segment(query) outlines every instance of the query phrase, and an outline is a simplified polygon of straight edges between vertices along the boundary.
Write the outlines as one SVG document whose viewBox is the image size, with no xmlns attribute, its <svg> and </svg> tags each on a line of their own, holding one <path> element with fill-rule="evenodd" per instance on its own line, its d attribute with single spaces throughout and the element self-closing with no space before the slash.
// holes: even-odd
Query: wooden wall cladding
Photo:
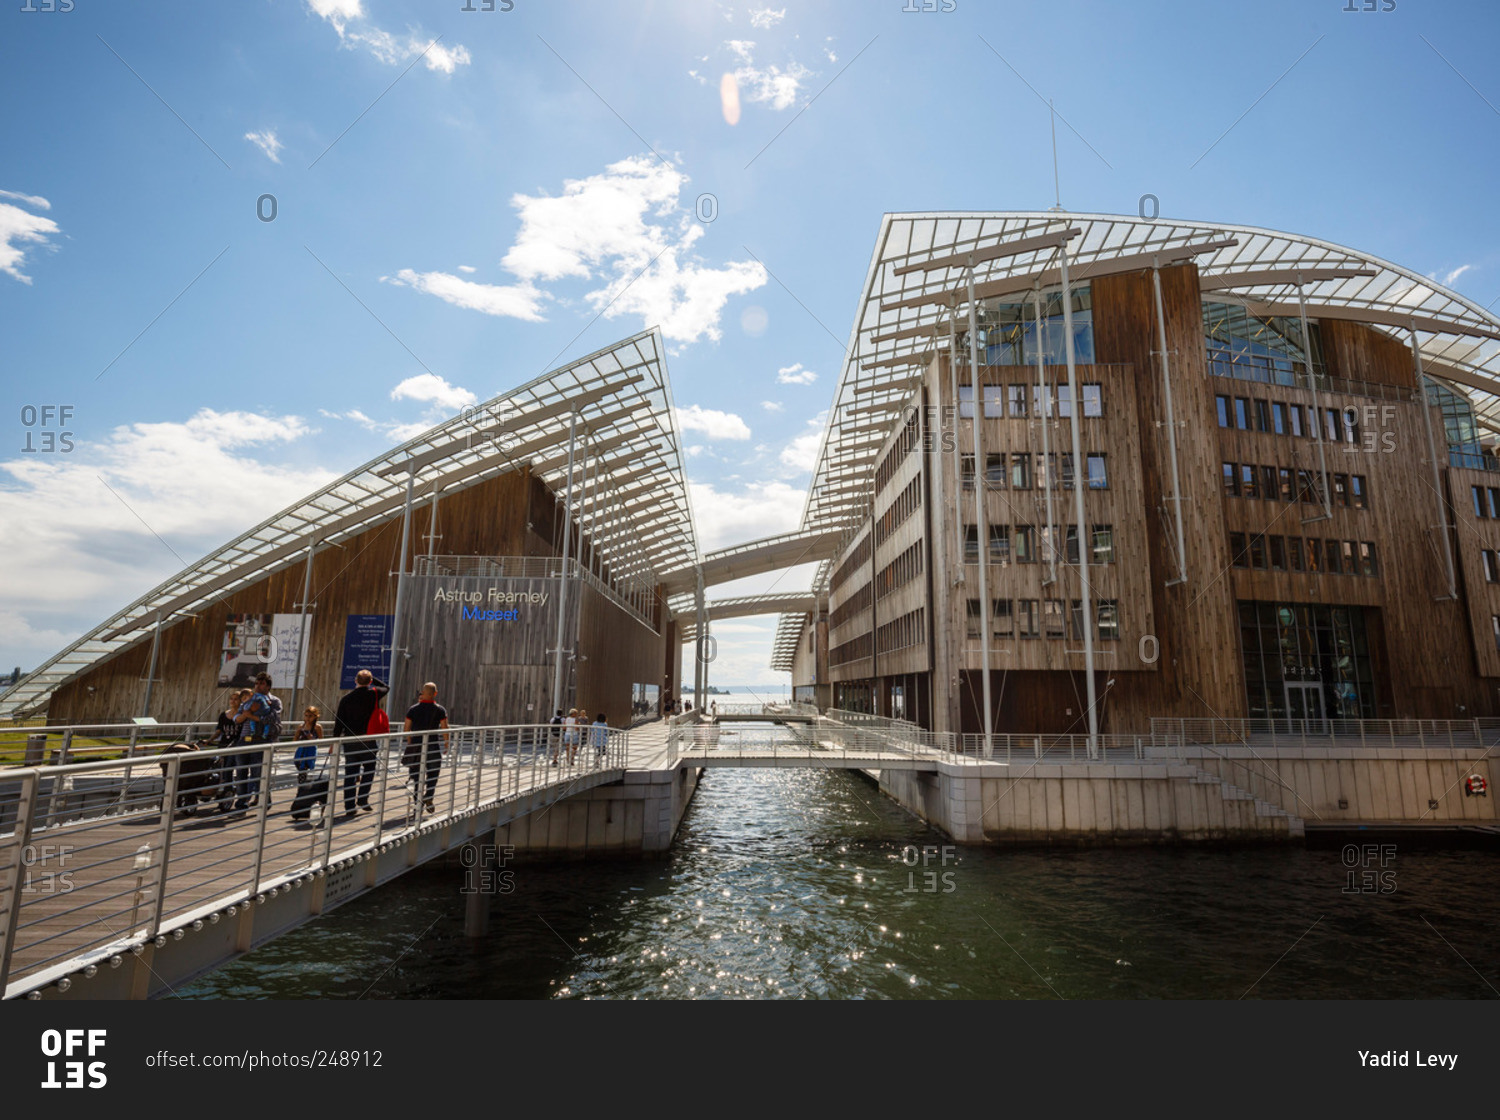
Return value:
<svg viewBox="0 0 1500 1120">
<path fill-rule="evenodd" d="M 666 635 L 655 632 L 594 587 L 585 585 L 583 589 L 577 647 L 586 659 L 577 666 L 577 688 L 574 704 L 586 710 L 593 720 L 602 709 L 611 727 L 630 726 L 633 686 L 637 683 L 665 686 L 666 680 Z"/>
<path fill-rule="evenodd" d="M 1318 327 L 1325 363 L 1331 376 L 1415 389 L 1415 370 L 1409 347 L 1399 340 L 1363 324 L 1340 320 L 1326 319 L 1320 321 Z"/>
<path fill-rule="evenodd" d="M 1447 489 L 1453 518 L 1455 560 L 1468 623 L 1468 644 L 1473 656 L 1472 669 L 1482 678 L 1500 678 L 1500 651 L 1497 647 L 1494 618 L 1500 617 L 1500 582 L 1489 582 L 1484 555 L 1486 551 L 1495 554 L 1494 566 L 1500 570 L 1500 519 L 1488 517 L 1491 491 L 1495 492 L 1496 504 L 1500 508 L 1500 474 L 1478 470 L 1450 468 L 1447 474 Z M 1479 489 L 1480 503 L 1487 516 L 1480 518 L 1475 511 L 1474 488 Z M 1484 684 L 1483 691 L 1495 695 L 1496 685 L 1491 681 Z M 1450 641 L 1456 643 L 1454 635 L 1443 635 Z"/>
<path fill-rule="evenodd" d="M 1160 270 L 1185 525 L 1187 582 L 1167 586 L 1179 574 L 1175 553 L 1175 521 L 1161 509 L 1171 488 L 1171 470 L 1152 278 L 1150 270 L 1097 278 L 1092 281 L 1095 360 L 1130 365 L 1134 373 L 1137 424 L 1141 437 L 1141 489 L 1146 501 L 1137 514 L 1146 527 L 1145 559 L 1150 569 L 1157 674 L 1130 674 L 1110 692 L 1111 726 L 1118 731 L 1147 729 L 1151 715 L 1242 716 L 1246 706 L 1237 619 L 1232 592 L 1223 577 L 1230 567 L 1220 481 L 1214 379 L 1208 375 L 1196 265 L 1188 264 Z"/>
<path fill-rule="evenodd" d="M 313 562 L 308 682 L 300 703 L 319 706 L 328 721 L 337 705 L 347 615 L 394 613 L 402 514 L 398 513 L 335 547 L 319 547 Z M 224 627 L 230 614 L 294 613 L 301 598 L 305 567 L 300 559 L 184 619 L 163 627 L 151 714 L 162 722 L 214 719 L 225 703 L 224 691 L 216 683 Z M 437 497 L 437 553 L 454 555 L 554 555 L 554 541 L 560 541 L 560 507 L 544 483 L 522 469 Z M 70 722 L 118 721 L 141 711 L 151 642 L 150 634 L 59 688 L 50 700 L 48 719 Z M 432 519 L 431 496 L 416 489 L 410 547 L 413 553 L 425 552 Z M 644 680 L 659 681 L 663 659 L 658 655 Z M 291 682 L 275 682 L 274 691 L 289 703 Z"/>
</svg>

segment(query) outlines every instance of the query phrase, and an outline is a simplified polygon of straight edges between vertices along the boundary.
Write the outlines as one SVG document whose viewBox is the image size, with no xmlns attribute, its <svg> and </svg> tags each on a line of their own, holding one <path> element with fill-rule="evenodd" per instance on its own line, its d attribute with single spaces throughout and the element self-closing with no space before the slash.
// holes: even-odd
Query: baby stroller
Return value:
<svg viewBox="0 0 1500 1120">
<path fill-rule="evenodd" d="M 222 757 L 184 757 L 179 765 L 174 811 L 194 816 L 201 802 L 217 803 L 228 795 Z M 171 744 L 162 750 L 161 755 L 194 755 L 210 746 L 205 740 L 197 743 L 178 742 Z M 160 764 L 165 781 L 171 765 L 165 761 Z"/>
</svg>

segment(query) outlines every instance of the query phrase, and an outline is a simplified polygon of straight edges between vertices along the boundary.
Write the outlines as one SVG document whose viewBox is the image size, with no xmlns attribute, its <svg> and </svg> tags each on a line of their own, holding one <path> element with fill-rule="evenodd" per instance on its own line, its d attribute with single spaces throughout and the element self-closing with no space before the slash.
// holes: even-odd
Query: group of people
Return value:
<svg viewBox="0 0 1500 1120">
<path fill-rule="evenodd" d="M 271 693 L 272 679 L 264 672 L 257 675 L 255 688 L 233 692 L 208 743 L 218 747 L 253 747 L 257 749 L 225 756 L 225 792 L 219 804 L 224 812 L 244 812 L 257 806 L 260 796 L 265 745 L 280 741 L 282 701 Z M 379 740 L 356 737 L 387 734 L 390 728 L 382 703 L 390 688 L 363 669 L 356 676 L 356 687 L 342 697 L 335 714 L 335 736 L 345 738 L 343 796 L 346 815 L 374 811 L 369 799 L 378 760 Z M 437 685 L 431 682 L 424 684 L 417 702 L 406 711 L 402 731 L 407 735 L 401 761 L 408 768 L 414 798 L 420 796 L 424 808 L 431 813 L 443 757 L 449 747 L 447 710 L 437 702 Z M 308 705 L 293 740 L 301 744 L 293 755 L 299 783 L 308 780 L 317 762 L 316 741 L 325 737 L 320 708 Z M 264 794 L 270 805 L 269 785 Z"/>
<path fill-rule="evenodd" d="M 586 711 L 571 707 L 565 717 L 561 709 L 556 709 L 554 717 L 550 722 L 552 728 L 550 753 L 552 766 L 559 765 L 562 754 L 565 750 L 568 764 L 572 765 L 585 733 L 600 757 L 606 752 L 608 744 L 608 727 L 606 714 L 600 710 L 591 723 Z"/>
</svg>

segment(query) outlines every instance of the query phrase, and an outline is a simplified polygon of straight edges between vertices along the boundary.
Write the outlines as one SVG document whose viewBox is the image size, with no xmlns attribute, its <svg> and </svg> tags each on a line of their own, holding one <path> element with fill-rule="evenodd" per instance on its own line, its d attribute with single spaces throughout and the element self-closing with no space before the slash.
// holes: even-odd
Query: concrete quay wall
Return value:
<svg viewBox="0 0 1500 1120">
<path fill-rule="evenodd" d="M 1185 747 L 1186 760 L 1308 821 L 1371 823 L 1376 822 L 1495 823 L 1499 817 L 1493 781 L 1494 759 L 1479 749 L 1444 751 L 1391 748 L 1358 748 L 1336 751 L 1315 747 L 1266 749 L 1230 746 L 1209 748 Z M 1466 780 L 1471 774 L 1481 776 L 1489 788 L 1485 796 L 1466 795 Z"/>
<path fill-rule="evenodd" d="M 622 782 L 584 790 L 497 829 L 495 843 L 513 848 L 513 859 L 581 859 L 598 857 L 653 858 L 665 856 L 698 783 L 701 770 L 697 768 L 628 770 Z"/>
<path fill-rule="evenodd" d="M 1192 766 L 1162 764 L 985 766 L 941 765 L 936 772 L 880 771 L 880 789 L 958 842 L 980 844 L 1151 844 L 1185 842 L 1280 842 L 1302 839 L 1301 820 Z"/>
</svg>

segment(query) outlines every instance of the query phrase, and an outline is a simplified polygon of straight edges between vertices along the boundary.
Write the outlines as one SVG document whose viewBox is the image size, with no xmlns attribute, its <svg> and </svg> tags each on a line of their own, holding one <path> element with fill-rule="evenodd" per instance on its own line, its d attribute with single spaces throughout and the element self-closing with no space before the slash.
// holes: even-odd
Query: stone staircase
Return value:
<svg viewBox="0 0 1500 1120">
<path fill-rule="evenodd" d="M 1251 793 L 1204 769 L 1194 766 L 1195 775 L 1189 779 L 1193 785 L 1218 786 L 1221 799 L 1227 803 L 1253 802 L 1254 814 L 1257 818 L 1285 819 L 1287 836 L 1300 838 L 1305 835 L 1304 818 L 1293 815 L 1274 803 L 1256 797 Z"/>
</svg>

